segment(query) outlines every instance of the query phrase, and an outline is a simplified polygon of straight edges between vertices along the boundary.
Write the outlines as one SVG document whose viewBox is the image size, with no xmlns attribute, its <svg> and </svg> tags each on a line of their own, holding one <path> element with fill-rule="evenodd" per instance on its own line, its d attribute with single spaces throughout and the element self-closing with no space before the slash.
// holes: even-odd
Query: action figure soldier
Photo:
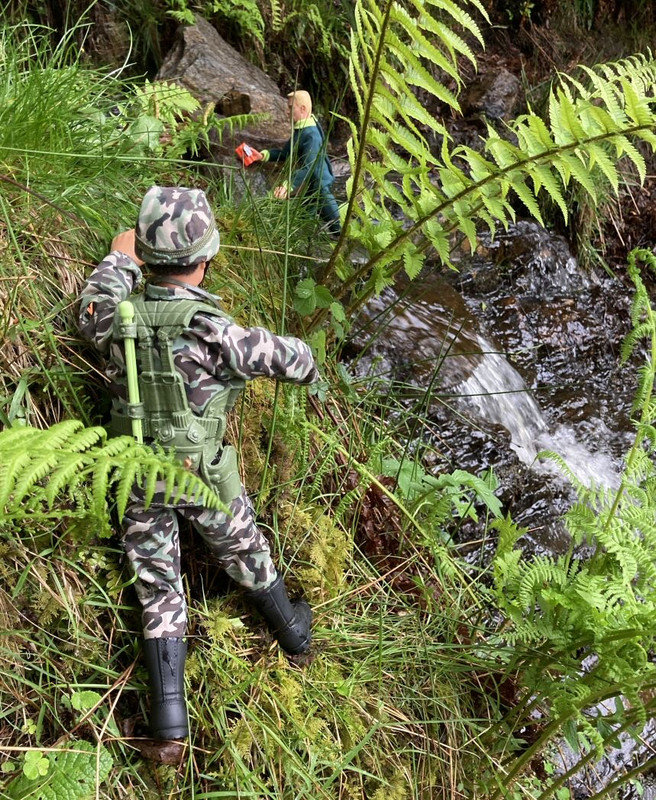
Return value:
<svg viewBox="0 0 656 800">
<path fill-rule="evenodd" d="M 196 499 L 185 495 L 177 502 L 164 502 L 164 487 L 160 485 L 147 511 L 142 490 L 135 486 L 122 523 L 124 548 L 136 577 L 135 588 L 142 607 L 144 654 L 151 690 L 150 728 L 154 739 L 180 739 L 189 735 L 184 691 L 187 612 L 181 575 L 178 517 L 191 521 L 229 576 L 242 587 L 286 652 L 293 654 L 305 653 L 310 645 L 311 607 L 303 600 L 290 603 L 282 577 L 276 571 L 266 539 L 255 523 L 252 505 L 238 474 L 236 450 L 223 442 L 227 415 L 247 380 L 263 376 L 307 385 L 320 378 L 309 347 L 298 338 L 276 335 L 262 327 L 241 328 L 220 308 L 219 299 L 200 288 L 211 259 L 219 250 L 219 231 L 203 190 L 154 186 L 144 195 L 135 229 L 122 232 L 112 241 L 112 250 L 89 276 L 80 296 L 79 330 L 105 357 L 112 398 L 112 434 L 131 434 L 133 418 L 141 418 L 144 440 L 170 448 L 213 487 L 232 514 L 199 506 Z M 125 355 L 117 306 L 129 297 L 135 309 L 138 370 L 141 401 L 136 407 L 127 400 Z M 131 295 L 141 285 L 144 262 L 152 275 L 141 294 Z"/>
<path fill-rule="evenodd" d="M 330 160 L 326 153 L 326 145 L 324 133 L 317 119 L 312 112 L 312 101 L 308 91 L 298 90 L 287 95 L 289 113 L 293 124 L 293 135 L 282 148 L 259 151 L 251 148 L 252 154 L 249 163 L 260 161 L 267 162 L 285 162 L 291 155 L 297 164 L 291 178 L 291 183 L 284 181 L 274 189 L 274 196 L 278 199 L 284 200 L 297 194 L 304 195 L 310 204 L 314 206 L 321 219 L 326 223 L 328 232 L 334 236 L 340 235 L 341 227 L 340 217 L 337 203 L 331 188 L 335 180 Z"/>
</svg>

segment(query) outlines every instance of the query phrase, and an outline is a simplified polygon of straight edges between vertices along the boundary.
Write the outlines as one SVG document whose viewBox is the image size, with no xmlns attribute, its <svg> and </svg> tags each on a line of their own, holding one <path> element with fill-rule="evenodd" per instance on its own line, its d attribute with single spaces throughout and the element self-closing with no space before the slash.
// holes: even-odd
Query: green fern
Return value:
<svg viewBox="0 0 656 800">
<path fill-rule="evenodd" d="M 609 723 L 589 710 L 602 699 L 621 695 L 631 698 L 631 705 L 618 716 L 618 722 L 646 720 L 645 698 L 656 684 L 656 666 L 649 658 L 656 644 L 653 620 L 656 613 L 656 481 L 654 424 L 656 409 L 652 397 L 656 373 L 656 317 L 640 274 L 641 262 L 656 271 L 656 258 L 650 251 L 638 250 L 630 254 L 629 271 L 636 288 L 632 319 L 634 326 L 623 348 L 626 358 L 639 347 L 647 352 L 648 359 L 642 370 L 634 407 L 636 432 L 633 444 L 627 455 L 620 485 L 616 490 L 591 488 L 580 484 L 557 455 L 550 456 L 564 469 L 578 492 L 578 500 L 564 517 L 573 541 L 570 549 L 564 556 L 524 558 L 516 545 L 522 532 L 507 520 L 498 521 L 499 543 L 494 560 L 494 598 L 507 621 L 502 633 L 503 641 L 517 647 L 512 669 L 520 671 L 529 699 L 510 715 L 517 724 L 539 706 L 550 709 L 553 722 L 519 758 L 508 775 L 511 779 L 552 736 L 562 733 L 580 745 L 582 753 L 599 753 L 611 738 L 604 726 Z M 576 549 L 581 544 L 592 550 L 584 561 Z"/>
<path fill-rule="evenodd" d="M 256 0 L 208 0 L 205 4 L 205 16 L 215 15 L 237 26 L 242 37 L 249 36 L 257 40 L 260 44 L 264 44 L 264 34 L 265 26 L 260 9 Z"/>
<path fill-rule="evenodd" d="M 198 476 L 181 466 L 173 457 L 136 443 L 131 437 L 125 436 L 107 440 L 107 434 L 102 427 L 86 428 L 78 420 L 67 420 L 44 430 L 27 427 L 8 428 L 0 432 L 0 523 L 26 519 L 53 519 L 62 515 L 62 506 L 72 515 L 90 514 L 107 525 L 108 511 L 107 495 L 110 490 L 114 491 L 119 518 L 123 516 L 135 481 L 145 490 L 146 504 L 151 501 L 156 487 L 164 481 L 166 498 L 177 497 L 186 492 L 211 509 L 223 507 L 217 496 Z"/>
<path fill-rule="evenodd" d="M 358 110 L 357 119 L 351 122 L 349 150 L 353 174 L 347 185 L 348 196 L 344 232 L 324 273 L 324 281 L 338 299 L 358 288 L 356 305 L 392 282 L 399 268 L 416 277 L 430 246 L 449 265 L 454 233 L 464 235 L 475 248 L 478 224 L 486 224 L 492 232 L 515 219 L 514 198 L 519 199 L 536 219 L 541 222 L 540 195 L 548 196 L 566 219 L 568 215 L 567 192 L 576 187 L 594 199 L 598 185 L 608 185 L 616 194 L 620 184 L 620 158 L 631 162 L 643 180 L 646 166 L 637 142 L 654 149 L 656 116 L 653 109 L 656 63 L 650 56 L 638 55 L 613 63 L 583 69 L 581 81 L 561 74 L 549 97 L 547 122 L 531 111 L 512 122 L 503 136 L 489 125 L 482 152 L 463 145 L 453 146 L 442 120 L 429 114 L 411 92 L 416 88 L 459 114 L 458 98 L 426 68 L 436 63 L 447 78 L 461 85 L 459 57 L 476 64 L 476 58 L 466 39 L 482 41 L 480 28 L 468 10 L 486 14 L 479 0 L 453 2 L 446 0 L 377 3 L 372 0 L 356 2 L 349 75 Z M 352 271 L 346 282 L 336 278 L 338 254 L 347 236 L 364 244 L 371 256 L 368 263 Z M 431 152 L 428 139 L 442 141 L 440 153 Z M 323 320 L 326 312 L 317 312 L 316 324 Z M 398 220 L 399 209 L 407 222 Z"/>
<path fill-rule="evenodd" d="M 282 9 L 280 0 L 270 0 L 270 9 L 271 27 L 273 32 L 277 33 L 281 31 L 283 26 Z"/>
</svg>

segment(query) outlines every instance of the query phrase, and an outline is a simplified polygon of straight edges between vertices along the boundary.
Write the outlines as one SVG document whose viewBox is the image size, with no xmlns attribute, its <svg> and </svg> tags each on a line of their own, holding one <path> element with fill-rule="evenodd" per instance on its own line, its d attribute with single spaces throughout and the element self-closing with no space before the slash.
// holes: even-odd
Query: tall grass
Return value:
<svg viewBox="0 0 656 800">
<path fill-rule="evenodd" d="M 535 687 L 523 683 L 522 666 L 541 656 L 540 641 L 523 642 L 509 619 L 501 629 L 489 594 L 448 551 L 449 527 L 478 504 L 473 491 L 446 475 L 438 491 L 392 421 L 404 412 L 394 393 L 382 399 L 375 386 L 344 386 L 331 358 L 321 365 L 333 388 L 325 403 L 297 388 L 254 381 L 231 420 L 229 435 L 239 445 L 245 479 L 288 585 L 309 597 L 316 614 L 313 657 L 287 660 L 236 591 L 230 591 L 197 539 L 185 530 L 183 554 L 190 609 L 187 685 L 192 733 L 182 760 L 173 765 L 148 761 L 144 670 L 139 653 L 140 615 L 116 539 L 100 539 L 90 519 L 73 514 L 65 497 L 57 524 L 0 522 L 0 741 L 1 797 L 44 796 L 37 787 L 48 780 L 52 798 L 68 773 L 80 776 L 77 796 L 104 798 L 311 798 L 389 800 L 498 795 L 535 796 L 536 782 L 519 736 L 531 721 L 522 715 Z M 74 331 L 74 301 L 84 274 L 102 257 L 114 232 L 131 224 L 144 189 L 152 183 L 205 185 L 217 211 L 223 241 L 210 284 L 241 324 L 263 324 L 279 332 L 304 331 L 289 302 L 294 283 L 320 269 L 321 241 L 302 209 L 247 195 L 236 198 L 232 170 L 197 171 L 190 163 L 159 158 L 132 137 L 126 119 L 112 112 L 128 107 L 131 88 L 116 75 L 83 67 L 69 35 L 54 51 L 36 28 L 5 29 L 2 40 L 6 68 L 0 80 L 0 291 L 3 300 L 0 405 L 3 425 L 26 421 L 43 427 L 71 415 L 94 423 L 103 417 L 106 392 L 98 361 Z M 412 461 L 410 488 L 401 487 L 402 464 Z M 479 482 L 477 492 L 491 506 L 492 485 Z M 544 799 L 560 787 L 557 780 L 542 788 Z M 424 419 L 418 412 L 415 432 L 419 442 Z M 557 719 L 544 743 L 560 733 Z"/>
<path fill-rule="evenodd" d="M 479 686 L 486 658 L 473 657 L 463 632 L 473 636 L 462 586 L 442 584 L 449 602 L 425 590 L 422 603 L 397 580 L 402 572 L 428 575 L 438 568 L 430 551 L 412 545 L 392 570 L 358 553 L 358 528 L 367 502 L 365 478 L 354 480 L 352 466 L 368 459 L 371 445 L 385 448 L 385 424 L 367 409 L 373 398 L 362 397 L 351 411 L 335 399 L 310 411 L 304 390 L 253 383 L 231 424 L 231 436 L 240 442 L 245 476 L 290 586 L 308 595 L 316 610 L 314 657 L 304 666 L 287 661 L 236 592 L 226 594 L 197 539 L 184 544 L 190 600 L 190 654 L 187 675 L 192 731 L 187 756 L 178 767 L 144 763 L 145 675 L 139 656 L 139 615 L 117 542 L 99 539 L 90 520 L 71 516 L 64 501 L 58 525 L 2 523 L 0 687 L 0 751 L 4 760 L 3 796 L 12 797 L 43 780 L 58 788 L 63 755 L 96 760 L 96 798 L 215 797 L 310 798 L 439 796 L 467 783 L 466 760 L 486 758 L 476 745 L 478 730 L 487 726 L 490 710 Z M 143 189 L 153 182 L 204 184 L 217 204 L 223 245 L 211 279 L 232 313 L 244 324 L 264 324 L 281 333 L 302 327 L 287 309 L 286 286 L 317 268 L 315 224 L 300 207 L 247 197 L 240 205 L 232 199 L 230 174 L 201 179 L 189 164 L 158 160 L 135 144 L 113 112 L 131 91 L 118 76 L 82 67 L 70 36 L 52 51 L 38 28 L 20 27 L 3 32 L 5 68 L 0 84 L 0 283 L 3 300 L 2 422 L 44 426 L 70 416 L 94 423 L 103 416 L 105 388 L 95 355 L 80 342 L 74 327 L 74 301 L 84 275 L 103 254 L 113 233 L 131 224 Z M 315 432 L 306 423 L 311 412 L 319 417 Z"/>
</svg>

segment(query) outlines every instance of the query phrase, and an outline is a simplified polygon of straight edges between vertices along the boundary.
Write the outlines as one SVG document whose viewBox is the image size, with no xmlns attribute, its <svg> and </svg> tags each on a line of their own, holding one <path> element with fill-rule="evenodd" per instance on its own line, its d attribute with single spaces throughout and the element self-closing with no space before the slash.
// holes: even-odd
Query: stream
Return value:
<svg viewBox="0 0 656 800">
<path fill-rule="evenodd" d="M 499 480 L 498 496 L 517 524 L 528 529 L 520 541 L 526 553 L 560 554 L 570 545 L 561 517 L 576 497 L 573 483 L 553 459 L 538 457 L 543 450 L 557 452 L 580 484 L 617 487 L 623 457 L 632 440 L 630 410 L 636 385 L 636 364 L 620 365 L 620 347 L 630 325 L 631 287 L 600 270 L 583 273 L 564 239 L 529 221 L 520 221 L 492 240 L 484 234 L 475 254 L 461 253 L 457 272 L 428 264 L 416 281 L 401 280 L 369 303 L 355 324 L 350 349 L 351 369 L 359 379 L 383 383 L 399 397 L 409 418 L 421 408 L 420 438 L 427 451 L 423 467 L 436 473 L 458 467 L 479 474 L 492 467 Z M 572 797 L 588 798 L 625 769 L 650 756 L 656 739 L 653 723 L 644 729 L 642 746 L 628 736 L 614 752 L 571 782 Z M 481 530 L 473 523 L 460 527 L 455 545 L 470 564 L 488 564 L 494 549 L 494 541 L 481 541 Z M 656 786 L 646 781 L 643 798 L 656 798 Z M 573 754 L 563 745 L 559 759 L 565 768 Z M 637 797 L 633 789 L 625 789 L 621 797 Z"/>
<path fill-rule="evenodd" d="M 403 280 L 370 302 L 356 324 L 353 336 L 353 371 L 360 378 L 388 381 L 405 400 L 409 414 L 417 405 L 417 397 L 424 397 L 424 415 L 433 431 L 426 466 L 435 471 L 459 467 L 478 474 L 492 467 L 500 480 L 500 498 L 517 523 L 529 529 L 522 544 L 532 552 L 560 552 L 568 543 L 560 518 L 574 497 L 573 485 L 554 461 L 537 457 L 545 449 L 559 454 L 580 483 L 616 487 L 623 457 L 631 439 L 630 408 L 636 383 L 635 367 L 620 365 L 619 350 L 629 327 L 630 289 L 605 274 L 583 275 L 563 238 L 549 233 L 533 222 L 519 222 L 492 242 L 485 235 L 476 254 L 461 256 L 457 272 L 428 266 L 414 283 Z M 462 551 L 467 555 L 467 526 L 460 531 Z M 489 558 L 476 544 L 468 557 Z"/>
</svg>

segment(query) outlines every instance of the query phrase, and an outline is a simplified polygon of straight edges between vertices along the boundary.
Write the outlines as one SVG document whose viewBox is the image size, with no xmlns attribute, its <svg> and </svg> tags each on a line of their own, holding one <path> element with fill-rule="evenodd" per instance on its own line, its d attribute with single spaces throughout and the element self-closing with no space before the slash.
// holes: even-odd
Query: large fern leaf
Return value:
<svg viewBox="0 0 656 800">
<path fill-rule="evenodd" d="M 0 432 L 0 522 L 50 517 L 57 503 L 68 497 L 67 513 L 92 515 L 106 521 L 108 514 L 108 494 L 115 494 L 119 516 L 123 515 L 135 482 L 143 488 L 149 503 L 152 498 L 157 483 L 166 486 L 169 494 L 179 496 L 184 492 L 195 496 L 198 502 L 210 508 L 225 508 L 217 496 L 196 474 L 184 468 L 173 456 L 155 452 L 148 446 L 138 444 L 129 436 L 108 439 L 103 428 L 85 428 L 80 421 L 68 420 L 43 430 L 27 427 L 8 428 Z"/>
<path fill-rule="evenodd" d="M 645 162 L 637 143 L 654 149 L 656 62 L 650 55 L 638 55 L 613 63 L 582 69 L 580 79 L 559 75 L 549 97 L 547 121 L 530 112 L 517 118 L 503 135 L 489 126 L 481 152 L 451 143 L 442 120 L 426 114 L 412 90 L 418 86 L 425 97 L 449 106 L 456 115 L 460 110 L 456 95 L 445 87 L 447 79 L 460 84 L 459 57 L 477 61 L 468 42 L 483 39 L 475 14 L 482 23 L 486 13 L 478 0 L 388 0 L 381 5 L 373 0 L 357 0 L 351 46 L 350 78 L 359 116 L 351 122 L 352 141 L 348 151 L 353 173 L 347 185 L 348 201 L 344 231 L 323 277 L 336 297 L 344 297 L 357 286 L 360 299 L 388 284 L 402 267 L 415 277 L 430 246 L 447 265 L 455 231 L 466 236 L 474 245 L 478 224 L 485 223 L 492 231 L 513 221 L 512 197 L 518 198 L 535 218 L 540 220 L 539 195 L 546 194 L 567 218 L 567 192 L 574 186 L 593 198 L 601 185 L 616 193 L 620 185 L 619 159 L 631 162 L 641 179 L 645 177 Z M 334 267 L 347 236 L 361 242 L 371 255 L 369 262 L 354 270 L 346 281 L 338 280 Z M 442 140 L 442 149 L 437 155 L 428 143 Z M 435 77 L 436 65 L 444 77 Z"/>
</svg>

